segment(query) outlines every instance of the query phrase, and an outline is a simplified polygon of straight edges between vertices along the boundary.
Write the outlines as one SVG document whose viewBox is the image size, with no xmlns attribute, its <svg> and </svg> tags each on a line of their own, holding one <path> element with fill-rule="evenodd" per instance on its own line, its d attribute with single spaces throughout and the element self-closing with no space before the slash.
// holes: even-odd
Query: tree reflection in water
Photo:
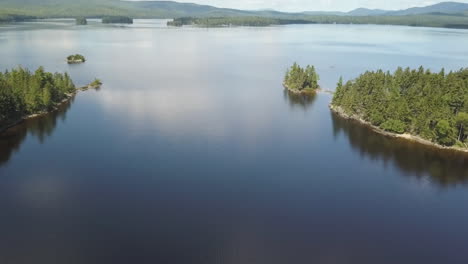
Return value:
<svg viewBox="0 0 468 264">
<path fill-rule="evenodd" d="M 468 183 L 468 154 L 449 150 L 442 150 L 437 148 L 406 140 L 387 137 L 379 134 L 375 132 L 369 127 L 352 120 L 346 120 L 331 112 L 332 117 L 333 127 L 335 138 L 341 131 L 346 135 L 352 148 L 357 151 L 362 155 L 374 160 L 381 160 L 385 163 L 391 162 L 398 166 L 405 174 L 421 178 L 429 175 L 432 182 L 442 187 L 447 187 Z"/>
<path fill-rule="evenodd" d="M 316 93 L 300 93 L 302 94 L 293 93 L 285 89 L 284 92 L 284 97 L 289 103 L 292 109 L 293 108 L 298 107 L 304 110 L 304 111 L 308 109 L 312 106 L 316 99 L 317 95 Z"/>
<path fill-rule="evenodd" d="M 37 137 L 40 143 L 42 143 L 50 136 L 51 136 L 56 127 L 58 119 L 65 121 L 66 117 L 66 113 L 75 99 L 73 97 L 71 100 L 61 105 L 57 110 L 45 115 L 35 118 L 26 120 L 20 124 L 9 129 L 3 133 L 0 134 L 0 166 L 6 164 L 10 159 L 13 153 L 19 150 L 22 143 L 27 137 L 29 135 Z"/>
</svg>

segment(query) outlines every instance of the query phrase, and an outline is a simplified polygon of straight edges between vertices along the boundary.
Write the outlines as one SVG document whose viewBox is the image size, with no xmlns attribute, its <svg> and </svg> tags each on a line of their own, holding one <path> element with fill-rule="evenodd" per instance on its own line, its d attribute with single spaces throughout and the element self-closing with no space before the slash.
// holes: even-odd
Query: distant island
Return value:
<svg viewBox="0 0 468 264">
<path fill-rule="evenodd" d="M 82 88 L 82 90 L 87 89 L 98 89 L 102 86 L 102 82 L 101 80 L 96 78 L 93 82 L 92 82 L 86 87 Z"/>
<path fill-rule="evenodd" d="M 76 55 L 71 55 L 67 57 L 67 61 L 69 64 L 73 64 L 84 63 L 86 60 L 84 56 L 79 54 L 74 54 Z"/>
<path fill-rule="evenodd" d="M 283 84 L 285 88 L 289 91 L 293 93 L 314 93 L 320 88 L 318 84 L 319 76 L 316 71 L 314 66 L 307 65 L 306 68 L 301 68 L 296 62 L 287 71 L 285 75 Z"/>
<path fill-rule="evenodd" d="M 105 24 L 133 24 L 133 19 L 129 17 L 123 16 L 107 16 L 102 18 L 102 23 Z"/>
<path fill-rule="evenodd" d="M 76 25 L 87 25 L 88 23 L 86 18 L 84 17 L 79 17 L 77 18 L 76 19 Z"/>
<path fill-rule="evenodd" d="M 353 119 L 372 126 L 376 131 L 387 135 L 415 140 L 422 143 L 468 151 L 468 68 L 453 72 L 446 73 L 442 70 L 436 74 L 421 67 L 419 69 L 399 68 L 393 73 L 381 71 L 370 71 L 363 74 L 356 79 L 345 83 L 340 79 L 330 107 L 336 113 L 343 117 Z"/>
<path fill-rule="evenodd" d="M 67 73 L 54 73 L 46 72 L 43 67 L 40 67 L 33 73 L 24 68 L 18 67 L 0 74 L 0 132 L 19 123 L 25 119 L 35 117 L 55 110 L 60 105 L 68 101 L 80 90 L 97 89 L 102 85 L 101 81 L 97 79 L 90 84 L 81 88 L 77 88 Z"/>
</svg>

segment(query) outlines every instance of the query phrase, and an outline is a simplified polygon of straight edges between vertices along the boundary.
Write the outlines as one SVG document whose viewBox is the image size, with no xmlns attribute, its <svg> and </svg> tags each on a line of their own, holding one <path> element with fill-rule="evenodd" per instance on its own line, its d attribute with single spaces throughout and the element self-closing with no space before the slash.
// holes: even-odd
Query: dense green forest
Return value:
<svg viewBox="0 0 468 264">
<path fill-rule="evenodd" d="M 468 129 L 468 69 L 462 69 L 458 71 L 446 73 L 443 69 L 438 73 L 434 73 L 421 67 L 416 70 L 398 68 L 394 73 L 386 72 L 381 70 L 364 73 L 356 79 L 343 84 L 340 78 L 332 103 L 332 107 L 340 107 L 346 114 L 361 118 L 384 130 L 396 133 L 409 133 L 442 145 L 451 146 L 467 147 Z"/>
<path fill-rule="evenodd" d="M 318 82 L 319 78 L 318 74 L 317 74 L 314 66 L 307 65 L 306 68 L 302 68 L 295 62 L 292 67 L 289 69 L 287 71 L 284 78 L 284 86 L 289 90 L 293 92 L 313 92 L 319 88 Z"/>
<path fill-rule="evenodd" d="M 67 73 L 66 74 L 45 72 L 44 68 L 40 67 L 33 73 L 23 68 L 19 67 L 3 73 L 0 72 L 0 127 L 3 127 L 17 120 L 29 115 L 50 110 L 58 103 L 67 98 L 69 94 L 75 92 L 76 88 L 74 84 Z"/>
<path fill-rule="evenodd" d="M 429 15 L 388 16 L 348 16 L 326 15 L 316 15 L 310 16 L 304 15 L 287 18 L 279 18 L 255 16 L 225 17 L 212 17 L 204 18 L 188 17 L 178 18 L 173 21 L 168 22 L 168 26 L 174 26 L 193 25 L 205 27 L 238 26 L 263 26 L 293 24 L 360 24 L 401 25 L 427 27 L 463 28 L 468 28 L 468 16 L 459 15 L 431 14 Z"/>
<path fill-rule="evenodd" d="M 79 17 L 77 18 L 76 19 L 76 25 L 87 25 L 88 23 L 86 18 L 84 17 Z"/>
<path fill-rule="evenodd" d="M 106 24 L 110 24 L 114 23 L 119 24 L 133 24 L 133 19 L 129 17 L 123 16 L 107 16 L 102 18 L 102 23 Z"/>
</svg>

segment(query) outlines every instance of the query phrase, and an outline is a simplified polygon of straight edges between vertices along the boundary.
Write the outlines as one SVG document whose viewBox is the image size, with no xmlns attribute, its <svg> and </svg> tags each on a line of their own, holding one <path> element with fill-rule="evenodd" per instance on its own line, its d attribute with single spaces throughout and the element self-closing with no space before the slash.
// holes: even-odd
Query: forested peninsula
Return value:
<svg viewBox="0 0 468 264">
<path fill-rule="evenodd" d="M 366 72 L 354 80 L 343 83 L 342 78 L 338 83 L 332 102 L 330 106 L 333 111 L 343 117 L 357 120 L 370 125 L 377 131 L 392 136 L 411 139 L 422 143 L 436 145 L 440 147 L 448 147 L 459 150 L 468 151 L 468 68 L 453 72 L 446 73 L 443 69 L 439 72 L 435 73 L 420 67 L 419 69 L 399 68 L 393 73 L 380 70 Z"/>
<path fill-rule="evenodd" d="M 46 72 L 43 67 L 40 67 L 33 73 L 26 69 L 19 67 L 10 71 L 0 72 L 0 133 L 6 129 L 17 124 L 23 120 L 53 111 L 60 105 L 71 99 L 78 91 L 93 88 L 100 88 L 101 82 L 97 79 L 89 85 L 81 88 L 77 88 L 67 73 L 54 73 Z"/>
</svg>

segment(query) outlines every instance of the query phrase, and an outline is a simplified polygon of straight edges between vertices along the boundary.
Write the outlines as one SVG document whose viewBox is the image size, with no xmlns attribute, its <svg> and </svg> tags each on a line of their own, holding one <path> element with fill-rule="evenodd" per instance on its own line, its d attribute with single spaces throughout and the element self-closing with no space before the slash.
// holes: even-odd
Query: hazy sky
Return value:
<svg viewBox="0 0 468 264">
<path fill-rule="evenodd" d="M 194 3 L 211 5 L 219 7 L 224 7 L 242 9 L 265 9 L 270 8 L 282 11 L 316 11 L 320 10 L 335 11 L 348 11 L 360 7 L 386 9 L 390 10 L 401 9 L 418 6 L 424 6 L 434 4 L 443 1 L 431 0 L 174 0 L 181 2 L 192 2 Z M 456 2 L 461 2 L 468 3 L 468 0 L 459 0 Z"/>
</svg>

